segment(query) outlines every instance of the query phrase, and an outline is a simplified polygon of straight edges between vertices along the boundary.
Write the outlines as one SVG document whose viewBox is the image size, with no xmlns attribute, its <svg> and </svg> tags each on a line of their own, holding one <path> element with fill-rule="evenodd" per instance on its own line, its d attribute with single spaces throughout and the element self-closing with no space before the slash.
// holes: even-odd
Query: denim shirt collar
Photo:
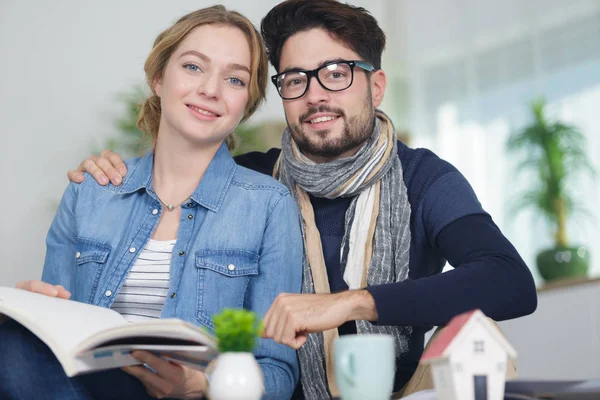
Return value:
<svg viewBox="0 0 600 400">
<path fill-rule="evenodd" d="M 200 182 L 190 199 L 210 210 L 214 212 L 218 212 L 228 188 L 229 188 L 237 166 L 225 142 L 220 147 L 211 161 Z M 148 151 L 125 177 L 119 193 L 124 194 L 133 193 L 144 188 L 151 196 L 156 197 L 152 184 L 152 170 L 154 158 L 154 151 Z"/>
</svg>

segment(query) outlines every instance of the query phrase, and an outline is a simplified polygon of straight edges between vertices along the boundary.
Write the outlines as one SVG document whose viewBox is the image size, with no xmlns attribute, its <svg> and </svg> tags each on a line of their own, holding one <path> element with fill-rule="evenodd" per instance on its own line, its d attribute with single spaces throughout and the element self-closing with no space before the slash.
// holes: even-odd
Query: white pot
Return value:
<svg viewBox="0 0 600 400">
<path fill-rule="evenodd" d="M 264 393 L 264 380 L 262 371 L 253 354 L 248 352 L 227 352 L 219 355 L 215 362 L 214 368 L 209 378 L 208 396 L 212 400 L 259 400 Z"/>
</svg>

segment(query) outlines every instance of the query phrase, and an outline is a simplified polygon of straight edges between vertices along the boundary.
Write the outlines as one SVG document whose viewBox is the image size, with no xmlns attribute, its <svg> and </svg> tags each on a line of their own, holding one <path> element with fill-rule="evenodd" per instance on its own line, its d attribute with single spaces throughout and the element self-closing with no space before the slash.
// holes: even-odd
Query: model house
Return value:
<svg viewBox="0 0 600 400">
<path fill-rule="evenodd" d="M 499 330 L 495 323 L 489 319 L 479 310 L 475 310 L 456 316 L 450 322 L 423 354 L 422 361 L 430 364 L 434 383 L 439 400 L 502 400 L 504 395 L 506 365 L 509 358 L 516 358 L 516 352 Z"/>
</svg>

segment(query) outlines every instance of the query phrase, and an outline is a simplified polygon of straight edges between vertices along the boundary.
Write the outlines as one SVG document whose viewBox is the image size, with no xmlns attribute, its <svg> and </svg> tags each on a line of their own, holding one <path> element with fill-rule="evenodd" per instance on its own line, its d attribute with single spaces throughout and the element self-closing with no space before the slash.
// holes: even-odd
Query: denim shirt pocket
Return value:
<svg viewBox="0 0 600 400">
<path fill-rule="evenodd" d="M 243 308 L 245 296 L 250 278 L 259 274 L 259 255 L 249 251 L 231 249 L 229 250 L 202 250 L 195 253 L 195 261 L 198 274 L 198 294 L 197 301 L 198 305 L 197 318 L 201 324 L 208 328 L 214 334 L 214 326 L 211 317 L 225 308 Z"/>
<path fill-rule="evenodd" d="M 93 300 L 101 276 L 111 251 L 111 246 L 86 238 L 78 237 L 76 243 L 76 253 L 75 255 L 77 268 L 75 274 L 75 287 L 74 300 L 82 301 L 94 304 Z"/>
</svg>

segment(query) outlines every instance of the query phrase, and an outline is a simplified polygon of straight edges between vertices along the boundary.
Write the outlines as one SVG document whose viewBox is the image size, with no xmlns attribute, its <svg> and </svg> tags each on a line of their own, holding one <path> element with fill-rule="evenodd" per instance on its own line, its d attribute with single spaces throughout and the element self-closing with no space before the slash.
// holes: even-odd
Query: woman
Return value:
<svg viewBox="0 0 600 400">
<path fill-rule="evenodd" d="M 67 189 L 47 237 L 47 254 L 41 281 L 21 282 L 17 287 L 115 309 L 134 322 L 141 319 L 176 317 L 212 329 L 211 316 L 225 307 L 245 307 L 263 316 L 279 292 L 300 292 L 301 282 L 302 239 L 295 204 L 287 189 L 270 177 L 236 166 L 226 144 L 235 127 L 253 113 L 264 98 L 267 78 L 267 60 L 259 34 L 246 18 L 221 6 L 215 6 L 188 14 L 158 36 L 145 65 L 145 74 L 153 95 L 143 105 L 137 125 L 153 138 L 153 150 L 144 156 L 127 162 L 129 173 L 121 186 L 100 186 L 91 178 L 81 185 L 71 184 Z M 4 354 L 0 363 L 0 398 L 37 398 L 52 393 L 53 397 L 79 399 L 98 398 L 201 397 L 207 386 L 206 377 L 201 373 L 161 359 L 145 352 L 134 353 L 135 357 L 150 367 L 135 366 L 68 379 L 48 348 L 15 323 L 6 323 L 0 330 L 0 351 Z M 283 399 L 290 398 L 298 378 L 296 356 L 292 349 L 265 339 L 260 341 L 255 353 L 264 375 L 266 398 Z"/>
</svg>

